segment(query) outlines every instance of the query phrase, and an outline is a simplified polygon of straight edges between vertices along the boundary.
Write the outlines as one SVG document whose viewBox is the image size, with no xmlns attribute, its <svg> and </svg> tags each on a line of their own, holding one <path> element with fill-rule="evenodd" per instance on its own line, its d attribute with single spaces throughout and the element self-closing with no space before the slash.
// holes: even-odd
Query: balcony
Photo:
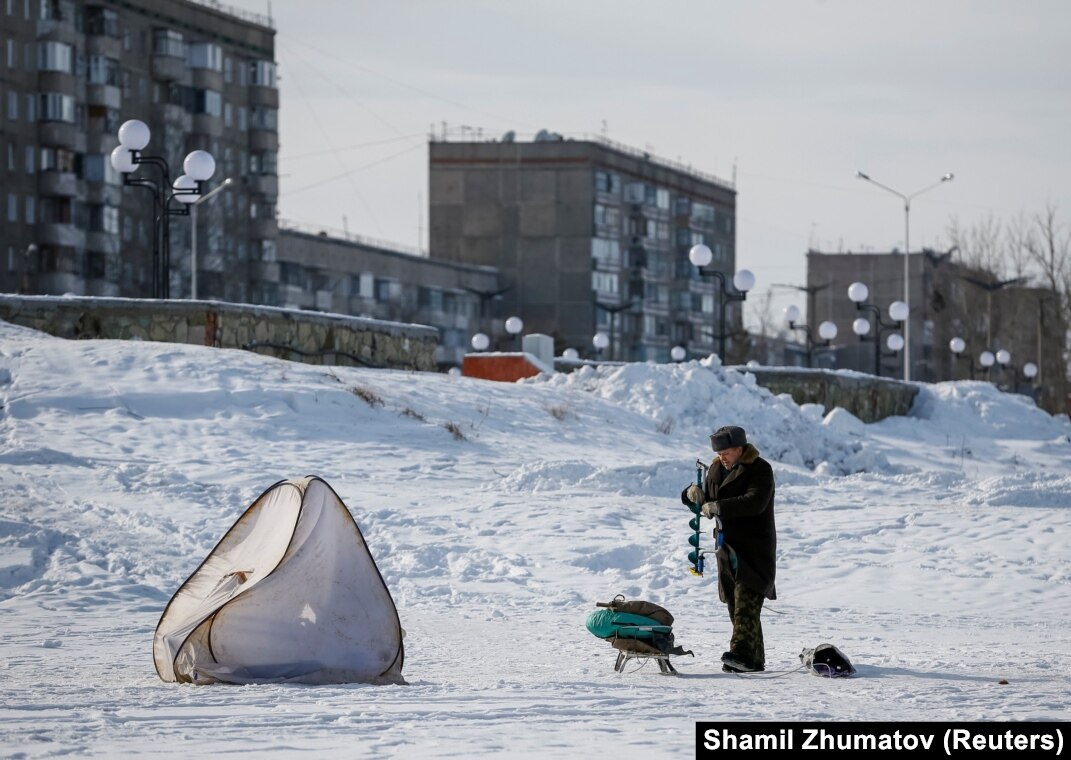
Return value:
<svg viewBox="0 0 1071 760">
<path fill-rule="evenodd" d="M 86 104 L 90 106 L 100 106 L 108 108 L 117 109 L 121 107 L 122 101 L 121 90 L 116 86 L 100 84 L 86 84 Z"/>
<path fill-rule="evenodd" d="M 191 86 L 196 89 L 206 89 L 214 91 L 218 93 L 223 91 L 224 85 L 223 73 L 207 68 L 191 68 Z"/>
<path fill-rule="evenodd" d="M 152 55 L 152 75 L 153 79 L 169 82 L 175 82 L 183 80 L 187 72 L 187 67 L 185 59 L 177 56 L 158 54 Z"/>
<path fill-rule="evenodd" d="M 220 117 L 207 114 L 194 114 L 192 121 L 192 132 L 201 135 L 208 135 L 214 137 L 220 137 L 223 133 L 223 123 Z"/>
<path fill-rule="evenodd" d="M 248 232 L 250 237 L 254 239 L 274 239 L 278 237 L 278 225 L 276 219 L 251 219 L 249 222 Z"/>
<path fill-rule="evenodd" d="M 85 153 L 86 145 L 86 133 L 73 124 L 63 122 L 50 121 L 38 123 L 38 140 L 41 145 L 66 148 L 78 153 Z"/>
<path fill-rule="evenodd" d="M 279 109 L 279 93 L 276 88 L 261 86 L 250 86 L 248 90 L 249 102 L 250 106 L 262 106 Z"/>
<path fill-rule="evenodd" d="M 260 174 L 248 176 L 248 180 L 251 191 L 254 193 L 274 198 L 278 197 L 278 179 L 276 175 Z"/>
<path fill-rule="evenodd" d="M 86 39 L 86 55 L 95 55 L 118 60 L 121 59 L 123 51 L 121 38 L 117 37 L 100 34 L 87 34 Z"/>
<path fill-rule="evenodd" d="M 259 129 L 251 129 L 249 135 L 249 149 L 253 152 L 263 152 L 265 151 L 278 152 L 279 144 L 278 136 L 276 132 Z"/>
<path fill-rule="evenodd" d="M 64 247 L 84 250 L 86 242 L 86 235 L 84 231 L 68 223 L 42 223 L 37 226 L 38 245 L 43 246 Z"/>
<path fill-rule="evenodd" d="M 38 194 L 43 197 L 82 197 L 85 193 L 85 183 L 78 178 L 74 173 L 54 171 L 44 171 L 38 174 Z"/>
</svg>

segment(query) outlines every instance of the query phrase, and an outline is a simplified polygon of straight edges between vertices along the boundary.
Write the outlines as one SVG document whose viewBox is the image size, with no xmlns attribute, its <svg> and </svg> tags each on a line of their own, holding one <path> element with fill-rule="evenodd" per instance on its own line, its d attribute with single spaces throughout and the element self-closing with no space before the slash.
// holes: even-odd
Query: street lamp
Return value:
<svg viewBox="0 0 1071 760">
<path fill-rule="evenodd" d="M 562 354 L 562 358 L 571 361 L 575 361 L 579 359 L 579 354 L 577 350 L 573 348 L 566 348 Z"/>
<path fill-rule="evenodd" d="M 804 331 L 806 339 L 806 359 L 808 368 L 812 368 L 812 355 L 814 347 L 829 347 L 832 339 L 836 338 L 838 331 L 836 325 L 830 321 L 823 321 L 818 328 L 819 335 L 823 342 L 815 342 L 813 338 L 811 327 L 804 324 L 797 324 L 801 314 L 799 307 L 793 304 L 784 309 L 784 315 L 790 329 Z"/>
<path fill-rule="evenodd" d="M 520 340 L 519 336 L 523 329 L 523 322 L 520 317 L 512 316 L 505 321 L 505 330 L 511 335 L 516 336 L 519 349 Z"/>
<path fill-rule="evenodd" d="M 904 336 L 898 341 L 886 342 L 894 354 L 900 350 L 892 347 L 895 343 L 905 350 L 905 362 L 907 358 L 907 333 L 906 326 L 908 322 L 909 308 L 905 302 L 899 301 L 892 302 L 888 309 L 889 318 L 894 321 L 890 324 L 883 322 L 880 309 L 876 305 L 865 303 L 869 295 L 869 289 L 863 282 L 853 282 L 848 289 L 849 298 L 856 303 L 857 311 L 867 311 L 873 313 L 876 327 L 875 344 L 875 376 L 881 376 L 882 336 L 886 333 L 904 328 Z M 865 319 L 857 319 L 853 324 L 853 330 L 863 341 L 869 330 L 870 322 Z M 866 327 L 860 333 L 860 323 L 865 323 Z"/>
<path fill-rule="evenodd" d="M 616 338 L 615 322 L 617 313 L 632 309 L 636 305 L 637 301 L 631 300 L 629 302 L 613 306 L 604 304 L 600 302 L 595 302 L 597 307 L 607 312 L 610 316 L 610 359 L 620 358 L 619 342 Z"/>
<path fill-rule="evenodd" d="M 724 363 L 726 338 L 725 321 L 725 314 L 728 301 L 746 301 L 747 293 L 755 286 L 755 276 L 749 269 L 742 269 L 737 271 L 733 278 L 734 289 L 730 290 L 724 273 L 714 269 L 709 269 L 706 273 L 717 279 L 720 287 L 719 310 L 719 357 Z M 697 244 L 690 249 L 689 256 L 690 262 L 701 270 L 709 265 L 713 259 L 713 254 L 710 248 L 704 244 Z"/>
<path fill-rule="evenodd" d="M 485 333 L 479 332 L 473 335 L 470 342 L 474 350 L 482 352 L 488 348 L 490 344 L 490 339 Z"/>
<path fill-rule="evenodd" d="M 955 357 L 957 362 L 964 357 L 964 352 L 966 348 L 966 344 L 964 340 L 958 336 L 952 338 L 949 343 L 949 347 Z M 969 363 L 969 378 L 973 380 L 974 374 L 974 364 L 972 355 L 966 353 L 966 357 Z"/>
<path fill-rule="evenodd" d="M 990 371 L 995 361 L 995 357 L 993 353 L 987 350 L 982 352 L 979 357 L 979 362 L 986 372 L 987 381 L 990 375 Z"/>
<path fill-rule="evenodd" d="M 1011 360 L 1010 352 L 1004 349 L 1001 349 L 996 352 L 995 357 L 997 362 L 1000 366 L 1001 372 L 1001 379 L 1004 380 L 1004 374 Z M 1013 393 L 1018 385 L 1018 367 L 1011 366 L 1014 380 Z"/>
<path fill-rule="evenodd" d="M 152 298 L 170 298 L 170 216 L 187 216 L 190 212 L 188 204 L 203 193 L 203 185 L 215 172 L 215 159 L 204 150 L 194 150 L 187 155 L 183 163 L 184 174 L 171 184 L 169 163 L 161 156 L 147 156 L 141 154 L 149 142 L 151 134 L 149 127 L 141 120 L 128 120 L 121 125 L 118 132 L 119 144 L 111 153 L 111 164 L 116 171 L 122 174 L 124 185 L 144 187 L 152 192 L 154 201 L 153 230 L 153 277 Z M 129 176 L 142 164 L 154 165 L 160 173 L 160 181 L 143 178 L 134 179 Z M 184 204 L 178 208 L 171 207 L 172 199 Z"/>
<path fill-rule="evenodd" d="M 950 172 L 942 176 L 939 181 L 909 195 L 905 195 L 873 179 L 862 171 L 857 171 L 856 176 L 877 186 L 903 199 L 905 212 L 904 267 L 904 303 L 910 312 L 909 271 L 909 255 L 910 251 L 909 236 L 909 220 L 911 199 L 944 183 L 953 179 L 954 175 Z M 904 326 L 905 347 L 904 352 L 904 381 L 910 381 L 910 321 L 906 320 Z"/>
<path fill-rule="evenodd" d="M 598 359 L 601 359 L 602 353 L 610 343 L 609 338 L 606 333 L 599 331 L 593 337 L 592 342 L 597 352 Z"/>
<path fill-rule="evenodd" d="M 197 300 L 197 240 L 198 236 L 197 217 L 197 207 L 233 184 L 233 179 L 228 176 L 218 187 L 207 193 L 200 196 L 181 195 L 176 198 L 180 201 L 188 204 L 191 213 L 191 300 Z M 180 181 L 176 180 L 176 187 Z"/>
<path fill-rule="evenodd" d="M 681 362 L 687 357 L 687 351 L 683 346 L 677 345 L 672 348 L 670 352 L 671 359 L 675 362 Z"/>
</svg>

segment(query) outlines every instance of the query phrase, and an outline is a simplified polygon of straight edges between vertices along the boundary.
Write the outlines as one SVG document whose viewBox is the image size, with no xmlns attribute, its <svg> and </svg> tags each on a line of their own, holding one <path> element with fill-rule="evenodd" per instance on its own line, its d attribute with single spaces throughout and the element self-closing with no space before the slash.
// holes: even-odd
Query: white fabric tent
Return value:
<svg viewBox="0 0 1071 760">
<path fill-rule="evenodd" d="M 251 505 L 171 599 L 156 629 L 153 645 L 156 670 L 163 681 L 253 683 L 270 682 L 403 684 L 403 635 L 395 604 L 357 525 L 342 501 L 326 482 L 316 477 L 276 482 Z"/>
</svg>

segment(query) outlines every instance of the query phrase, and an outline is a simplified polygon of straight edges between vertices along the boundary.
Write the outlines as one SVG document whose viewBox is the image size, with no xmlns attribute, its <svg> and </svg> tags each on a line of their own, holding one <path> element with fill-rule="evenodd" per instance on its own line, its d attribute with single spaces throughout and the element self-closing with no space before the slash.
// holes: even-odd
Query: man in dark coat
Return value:
<svg viewBox="0 0 1071 760">
<path fill-rule="evenodd" d="M 764 599 L 775 599 L 776 537 L 774 510 L 775 483 L 771 466 L 747 440 L 745 430 L 737 425 L 719 428 L 711 437 L 712 447 L 717 455 L 708 469 L 703 487 L 692 484 L 682 492 L 682 502 L 702 505 L 701 514 L 719 525 L 724 544 L 716 553 L 718 572 L 719 596 L 727 605 L 733 628 L 729 651 L 722 654 L 723 670 L 731 672 L 752 672 L 764 670 L 765 656 L 760 616 Z"/>
</svg>

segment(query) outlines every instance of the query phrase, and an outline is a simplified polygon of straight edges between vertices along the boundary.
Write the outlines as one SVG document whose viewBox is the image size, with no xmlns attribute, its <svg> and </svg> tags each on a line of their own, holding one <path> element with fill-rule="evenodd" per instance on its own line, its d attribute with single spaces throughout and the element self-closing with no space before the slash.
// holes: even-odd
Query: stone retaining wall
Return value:
<svg viewBox="0 0 1071 760">
<path fill-rule="evenodd" d="M 864 422 L 870 423 L 895 415 L 907 415 L 920 388 L 915 384 L 856 372 L 765 367 L 755 369 L 736 367 L 738 371 L 754 373 L 757 383 L 776 394 L 788 393 L 797 404 L 814 403 L 823 405 L 827 412 L 841 406 Z"/>
<path fill-rule="evenodd" d="M 0 295 L 0 319 L 67 339 L 136 339 L 246 349 L 288 360 L 331 365 L 356 365 L 387 368 L 434 371 L 438 331 L 431 327 L 333 314 L 220 302 L 109 298 Z"/>
</svg>

